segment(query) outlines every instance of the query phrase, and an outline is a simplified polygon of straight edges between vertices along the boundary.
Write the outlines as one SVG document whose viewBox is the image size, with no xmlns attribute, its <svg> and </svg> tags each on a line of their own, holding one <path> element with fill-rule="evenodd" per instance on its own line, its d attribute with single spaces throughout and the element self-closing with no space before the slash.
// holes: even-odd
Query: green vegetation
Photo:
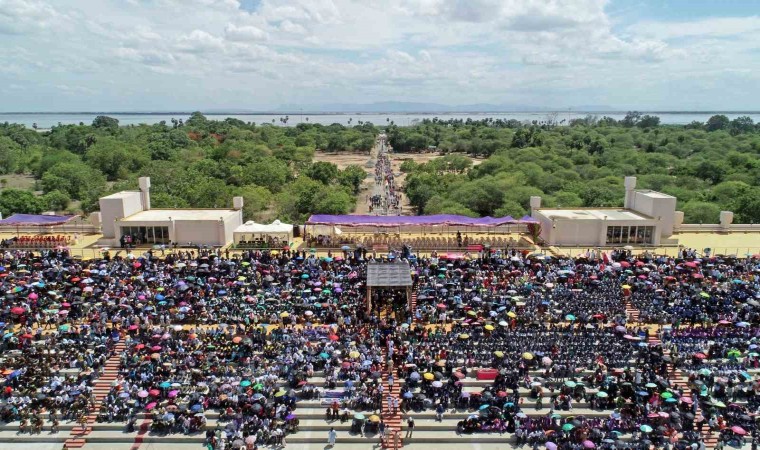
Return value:
<svg viewBox="0 0 760 450">
<path fill-rule="evenodd" d="M 406 193 L 420 214 L 451 213 L 473 216 L 522 216 L 529 212 L 529 198 L 533 195 L 542 195 L 546 207 L 592 207 L 621 206 L 624 193 L 623 176 L 638 176 L 638 187 L 653 189 L 676 196 L 687 223 L 718 223 L 720 210 L 734 210 L 736 223 L 760 222 L 760 127 L 746 116 L 731 120 L 724 116 L 713 116 L 705 124 L 696 122 L 686 126 L 663 126 L 658 118 L 633 112 L 620 121 L 609 118 L 588 117 L 572 121 L 568 126 L 541 124 L 524 125 L 518 122 L 487 119 L 480 121 L 453 121 L 426 120 L 414 127 L 402 128 L 391 125 L 388 131 L 390 143 L 396 149 L 408 152 L 427 151 L 432 145 L 448 156 L 423 164 L 405 160 L 400 169 L 407 173 Z M 488 158 L 479 165 L 470 169 L 462 154 Z"/>
<path fill-rule="evenodd" d="M 567 127 L 549 123 L 523 124 L 513 120 L 452 121 L 426 120 L 412 127 L 399 127 L 389 122 L 387 132 L 393 149 L 404 152 L 438 151 L 446 155 L 422 164 L 407 159 L 400 167 L 407 175 L 405 192 L 420 214 L 453 213 L 475 216 L 500 215 L 522 216 L 529 211 L 529 197 L 540 194 L 548 207 L 621 206 L 623 195 L 623 176 L 637 175 L 639 186 L 675 195 L 688 223 L 717 223 L 719 210 L 734 210 L 737 222 L 760 222 L 760 127 L 746 116 L 731 120 L 720 114 L 703 123 L 695 122 L 685 126 L 661 125 L 658 117 L 631 112 L 622 120 L 591 117 L 574 120 Z M 153 207 L 228 207 L 234 195 L 245 197 L 245 220 L 276 217 L 298 223 L 313 213 L 347 213 L 353 209 L 365 172 L 359 165 L 340 170 L 332 163 L 313 161 L 314 151 L 368 151 L 380 129 L 367 122 L 351 127 L 302 123 L 292 127 L 245 123 L 235 118 L 212 122 L 196 112 L 187 121 L 120 127 L 117 119 L 100 116 L 90 125 L 60 125 L 43 134 L 16 124 L 0 124 L 0 175 L 33 174 L 37 193 L 4 186 L 0 198 L 1 213 L 76 209 L 86 212 L 96 209 L 99 196 L 124 189 L 136 189 L 138 176 L 151 176 Z M 472 157 L 488 158 L 473 167 Z"/>
<path fill-rule="evenodd" d="M 311 213 L 348 213 L 354 208 L 356 192 L 367 174 L 360 166 L 350 166 L 343 170 L 328 162 L 312 162 L 316 149 L 369 152 L 379 131 L 370 123 L 362 123 L 356 126 L 304 124 L 291 127 L 246 123 L 236 119 L 209 121 L 201 113 L 194 113 L 189 119 L 157 124 L 121 127 L 115 118 L 99 116 L 89 125 L 61 125 L 43 133 L 15 124 L 0 124 L 0 175 L 30 173 L 37 179 L 36 187 L 42 193 L 8 188 L 0 191 L 0 212 L 6 215 L 13 213 L 37 213 L 47 210 L 66 211 L 75 200 L 78 210 L 85 212 L 96 210 L 99 196 L 125 189 L 137 189 L 138 176 L 151 176 L 152 206 L 157 207 L 188 207 L 207 208 L 231 206 L 233 196 L 244 196 L 244 219 L 279 217 L 284 220 L 302 221 Z"/>
</svg>

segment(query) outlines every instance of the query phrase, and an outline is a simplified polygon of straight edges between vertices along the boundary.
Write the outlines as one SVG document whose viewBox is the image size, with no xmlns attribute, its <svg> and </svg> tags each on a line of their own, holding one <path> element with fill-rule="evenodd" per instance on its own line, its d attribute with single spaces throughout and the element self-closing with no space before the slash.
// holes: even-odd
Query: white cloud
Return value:
<svg viewBox="0 0 760 450">
<path fill-rule="evenodd" d="M 30 32 L 44 30 L 66 19 L 65 15 L 61 14 L 49 4 L 38 0 L 0 0 L 0 34 L 22 34 Z"/>
<path fill-rule="evenodd" d="M 231 41 L 241 41 L 245 42 L 266 40 L 268 36 L 266 32 L 257 27 L 249 25 L 239 27 L 230 23 L 225 27 L 225 38 Z"/>
<path fill-rule="evenodd" d="M 202 100 L 227 105 L 264 108 L 305 101 L 359 103 L 387 100 L 432 101 L 441 103 L 514 102 L 551 106 L 571 104 L 654 105 L 687 97 L 701 104 L 733 102 L 746 105 L 758 96 L 760 20 L 757 16 L 670 21 L 654 18 L 639 23 L 626 22 L 625 13 L 609 17 L 607 0 L 388 0 L 384 2 L 357 0 L 260 0 L 255 8 L 242 8 L 239 0 L 76 0 L 0 0 L 0 84 L 27 87 L 27 99 L 38 99 L 44 109 L 47 89 L 61 84 L 61 94 L 85 85 L 94 92 L 78 94 L 79 104 L 90 100 L 95 107 L 139 103 L 177 109 Z M 721 88 L 731 82 L 731 90 Z"/>
</svg>

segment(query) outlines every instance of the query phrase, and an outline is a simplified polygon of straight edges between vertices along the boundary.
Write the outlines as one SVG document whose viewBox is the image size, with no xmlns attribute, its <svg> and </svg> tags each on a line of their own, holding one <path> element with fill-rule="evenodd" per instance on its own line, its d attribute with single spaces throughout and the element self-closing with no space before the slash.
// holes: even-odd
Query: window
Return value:
<svg viewBox="0 0 760 450">
<path fill-rule="evenodd" d="M 133 245 L 158 244 L 169 242 L 169 234 L 167 226 L 121 226 L 121 236 L 132 236 L 133 240 Z"/>
<path fill-rule="evenodd" d="M 608 226 L 606 232 L 606 244 L 630 244 L 649 245 L 653 244 L 653 239 L 655 227 L 651 226 Z"/>
</svg>

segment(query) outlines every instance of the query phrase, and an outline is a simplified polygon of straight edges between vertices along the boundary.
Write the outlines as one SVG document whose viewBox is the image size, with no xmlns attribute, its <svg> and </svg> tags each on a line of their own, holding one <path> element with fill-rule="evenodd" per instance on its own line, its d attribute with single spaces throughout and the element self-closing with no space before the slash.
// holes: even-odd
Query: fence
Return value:
<svg viewBox="0 0 760 450">
<path fill-rule="evenodd" d="M 715 247 L 710 249 L 710 256 L 723 255 L 732 255 L 741 258 L 756 255 L 760 255 L 760 247 Z M 654 247 L 652 248 L 637 248 L 631 252 L 636 255 L 647 252 L 651 254 L 675 257 L 679 255 L 680 247 Z M 571 248 L 563 247 L 558 249 L 557 253 L 573 257 L 579 256 L 588 252 L 591 248 Z M 704 249 L 700 249 L 696 255 L 701 258 L 706 256 Z M 612 247 L 607 249 L 601 249 L 604 251 L 611 251 Z M 599 250 L 597 247 L 593 250 Z"/>
<path fill-rule="evenodd" d="M 727 232 L 760 232 L 760 224 L 732 224 L 725 227 L 719 224 L 681 224 L 680 226 L 676 226 L 674 231 L 677 233 L 692 232 L 712 232 L 716 233 Z"/>
</svg>

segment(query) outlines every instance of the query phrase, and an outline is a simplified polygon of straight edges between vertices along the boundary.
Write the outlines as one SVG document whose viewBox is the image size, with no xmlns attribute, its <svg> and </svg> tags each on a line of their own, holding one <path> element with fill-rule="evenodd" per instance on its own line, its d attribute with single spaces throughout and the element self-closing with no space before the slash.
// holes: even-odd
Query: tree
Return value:
<svg viewBox="0 0 760 450">
<path fill-rule="evenodd" d="M 698 201 L 689 201 L 683 205 L 681 209 L 684 213 L 684 222 L 689 223 L 702 224 L 700 223 L 713 224 L 719 222 L 720 211 L 720 207 L 713 203 Z"/>
<path fill-rule="evenodd" d="M 119 120 L 108 116 L 99 115 L 93 120 L 92 125 L 93 128 L 104 129 L 112 132 L 114 131 L 118 131 L 119 125 Z"/>
<path fill-rule="evenodd" d="M 354 195 L 359 193 L 362 183 L 367 178 L 367 173 L 361 166 L 355 165 L 349 165 L 344 170 L 339 173 L 338 178 L 340 184 L 349 188 Z"/>
<path fill-rule="evenodd" d="M 256 214 L 267 209 L 273 200 L 273 196 L 271 192 L 263 186 L 248 185 L 243 187 L 238 191 L 237 195 L 242 196 L 244 200 L 243 213 L 245 220 L 249 220 L 255 217 Z"/>
<path fill-rule="evenodd" d="M 102 192 L 105 187 L 105 179 L 101 173 L 82 163 L 75 163 L 59 163 L 49 169 L 42 177 L 41 182 L 44 192 L 49 192 L 57 190 L 68 194 L 71 198 L 81 200 L 85 198 L 89 195 L 96 195 Z"/>
<path fill-rule="evenodd" d="M 341 189 L 327 189 L 322 191 L 322 195 L 318 198 L 315 207 L 314 212 L 324 214 L 345 214 L 349 212 L 354 205 L 354 198 L 347 192 Z"/>
<path fill-rule="evenodd" d="M 58 190 L 54 190 L 43 195 L 42 197 L 42 201 L 45 206 L 46 210 L 57 211 L 65 211 L 68 207 L 71 200 L 69 195 L 66 193 Z"/>
<path fill-rule="evenodd" d="M 136 147 L 109 137 L 100 139 L 86 151 L 85 159 L 92 167 L 97 169 L 103 173 L 111 181 L 126 178 L 129 174 L 139 172 L 139 170 L 150 162 L 150 156 L 144 151 Z"/>
<path fill-rule="evenodd" d="M 41 198 L 34 195 L 32 192 L 23 190 L 10 188 L 0 191 L 0 211 L 4 218 L 16 213 L 23 214 L 38 214 L 44 211 L 45 205 Z"/>
<path fill-rule="evenodd" d="M 336 165 L 332 163 L 321 161 L 319 161 L 312 164 L 306 171 L 307 176 L 326 185 L 329 184 L 338 177 L 338 169 Z"/>
<path fill-rule="evenodd" d="M 736 135 L 753 132 L 754 128 L 754 123 L 751 117 L 747 116 L 738 117 L 730 122 L 729 131 L 732 135 Z"/>
<path fill-rule="evenodd" d="M 636 124 L 639 128 L 645 129 L 643 128 L 654 128 L 659 126 L 660 122 L 660 118 L 656 116 L 648 115 L 643 115 L 640 119 Z"/>
<path fill-rule="evenodd" d="M 0 136 L 0 174 L 7 174 L 14 173 L 19 166 L 19 161 L 20 163 L 22 149 L 18 144 L 8 137 L 4 136 Z"/>
<path fill-rule="evenodd" d="M 714 115 L 709 118 L 705 126 L 705 129 L 710 132 L 715 131 L 728 129 L 730 122 L 727 116 L 723 115 Z"/>
<path fill-rule="evenodd" d="M 638 123 L 641 118 L 642 114 L 637 111 L 629 111 L 625 116 L 620 122 L 622 126 L 630 128 L 634 126 Z"/>
</svg>

